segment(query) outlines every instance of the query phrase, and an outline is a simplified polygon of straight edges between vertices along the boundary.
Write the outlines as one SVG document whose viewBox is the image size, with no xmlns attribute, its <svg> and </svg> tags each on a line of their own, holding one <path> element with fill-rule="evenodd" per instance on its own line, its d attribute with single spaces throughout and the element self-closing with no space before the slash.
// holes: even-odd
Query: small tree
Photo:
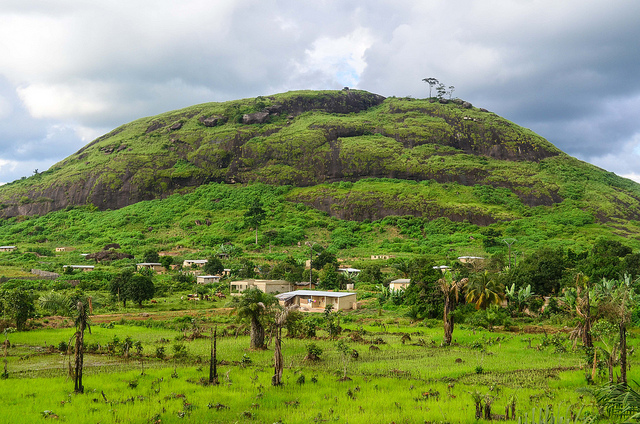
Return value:
<svg viewBox="0 0 640 424">
<path fill-rule="evenodd" d="M 437 96 L 438 99 L 443 99 L 447 91 L 445 86 L 443 83 L 439 83 L 436 88 Z"/>
<path fill-rule="evenodd" d="M 460 293 L 467 283 L 469 279 L 465 278 L 458 280 L 447 270 L 444 277 L 438 280 L 438 285 L 440 290 L 444 296 L 444 313 L 443 317 L 444 329 L 444 345 L 450 345 L 452 340 L 452 335 L 454 328 L 454 321 L 453 312 L 457 305 Z"/>
<path fill-rule="evenodd" d="M 234 305 L 238 316 L 242 319 L 248 319 L 251 325 L 250 342 L 250 348 L 255 349 L 264 349 L 264 344 L 265 332 L 264 328 L 265 326 L 264 321 L 271 312 L 277 303 L 277 299 L 273 295 L 267 294 L 256 288 L 251 288 L 244 291 L 242 296 L 234 298 Z"/>
<path fill-rule="evenodd" d="M 155 286 L 151 278 L 151 277 L 138 274 L 133 274 L 126 287 L 126 297 L 137 303 L 140 308 L 143 301 L 152 299 L 155 293 Z"/>
<path fill-rule="evenodd" d="M 117 275 L 111 280 L 109 287 L 111 293 L 118 301 L 122 301 L 123 307 L 126 307 L 126 303 L 128 299 L 128 291 L 127 287 L 132 277 L 134 272 L 132 268 L 125 268 Z"/>
<path fill-rule="evenodd" d="M 352 355 L 352 351 L 344 340 L 339 340 L 336 345 L 337 349 L 341 356 L 343 365 L 343 375 L 341 379 L 342 381 L 348 380 L 347 373 L 348 365 Z"/>
<path fill-rule="evenodd" d="M 143 262 L 152 263 L 159 263 L 160 261 L 160 257 L 157 251 L 153 249 L 149 249 L 144 252 L 143 258 Z"/>
<path fill-rule="evenodd" d="M 32 292 L 20 288 L 3 291 L 0 295 L 3 305 L 4 313 L 10 317 L 15 322 L 16 328 L 19 332 L 23 330 L 28 319 L 35 316 L 35 308 L 34 301 L 35 297 Z"/>
<path fill-rule="evenodd" d="M 210 275 L 218 275 L 222 274 L 224 270 L 224 266 L 219 258 L 214 256 L 209 258 L 206 264 L 202 267 L 204 272 Z"/>
<path fill-rule="evenodd" d="M 426 84 L 429 84 L 430 90 L 429 96 L 431 99 L 432 95 L 432 88 L 438 84 L 439 84 L 439 81 L 435 78 L 431 77 L 429 78 L 425 78 L 421 81 L 428 83 Z"/>
<path fill-rule="evenodd" d="M 255 229 L 255 244 L 258 245 L 258 228 L 260 224 L 264 221 L 266 217 L 266 213 L 260 200 L 261 199 L 256 198 L 252 203 L 247 211 L 244 215 L 244 222 L 246 227 L 253 228 Z"/>
<path fill-rule="evenodd" d="M 503 286 L 492 279 L 487 270 L 485 272 L 472 278 L 467 287 L 467 292 L 466 299 L 467 303 L 474 303 L 476 309 L 484 309 L 493 304 L 500 304 L 504 299 L 505 295 Z"/>
<path fill-rule="evenodd" d="M 74 383 L 74 389 L 76 393 L 84 393 L 84 387 L 82 383 L 83 369 L 84 345 L 84 332 L 87 328 L 91 333 L 89 322 L 89 317 L 84 301 L 78 301 L 76 305 L 77 312 L 76 310 L 75 320 L 76 332 L 72 338 L 75 338 L 75 360 Z"/>
<path fill-rule="evenodd" d="M 173 257 L 171 256 L 166 255 L 164 256 L 160 256 L 159 261 L 166 270 L 168 270 L 170 269 L 172 264 L 173 264 Z"/>
</svg>

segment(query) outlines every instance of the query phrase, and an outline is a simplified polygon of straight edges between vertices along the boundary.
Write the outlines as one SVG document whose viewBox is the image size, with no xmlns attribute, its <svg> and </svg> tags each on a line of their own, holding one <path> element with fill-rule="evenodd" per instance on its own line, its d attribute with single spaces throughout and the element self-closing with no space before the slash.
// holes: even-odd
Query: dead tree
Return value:
<svg viewBox="0 0 640 424">
<path fill-rule="evenodd" d="M 282 385 L 282 377 L 284 365 L 282 352 L 281 348 L 282 328 L 285 324 L 291 309 L 289 306 L 279 313 L 276 314 L 275 325 L 274 357 L 274 374 L 272 378 L 272 386 L 278 386 Z"/>
<path fill-rule="evenodd" d="M 211 337 L 211 353 L 210 358 L 209 381 L 209 385 L 218 385 L 219 383 L 217 371 L 217 326 L 212 330 Z"/>
</svg>

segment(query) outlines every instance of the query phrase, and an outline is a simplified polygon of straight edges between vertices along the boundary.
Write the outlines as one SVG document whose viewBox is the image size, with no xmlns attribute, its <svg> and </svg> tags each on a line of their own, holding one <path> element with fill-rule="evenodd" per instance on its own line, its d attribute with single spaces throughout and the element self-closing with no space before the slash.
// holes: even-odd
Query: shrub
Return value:
<svg viewBox="0 0 640 424">
<path fill-rule="evenodd" d="M 156 358 L 163 359 L 165 358 L 165 348 L 164 346 L 160 346 L 156 348 L 156 352 L 155 354 Z"/>
</svg>

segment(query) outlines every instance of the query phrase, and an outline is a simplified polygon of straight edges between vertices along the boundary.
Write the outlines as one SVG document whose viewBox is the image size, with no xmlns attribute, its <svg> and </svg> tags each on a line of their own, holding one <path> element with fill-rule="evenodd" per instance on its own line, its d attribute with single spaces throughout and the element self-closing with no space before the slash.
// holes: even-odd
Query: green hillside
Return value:
<svg viewBox="0 0 640 424">
<path fill-rule="evenodd" d="M 99 138 L 45 172 L 0 187 L 0 211 L 4 216 L 39 215 L 71 206 L 92 205 L 101 210 L 116 209 L 144 200 L 162 198 L 211 182 L 242 184 L 257 182 L 310 188 L 289 199 L 315 206 L 333 215 L 357 220 L 381 218 L 388 215 L 410 215 L 431 218 L 446 216 L 457 222 L 467 220 L 480 225 L 521 216 L 513 204 L 508 211 L 498 211 L 495 203 L 519 201 L 524 206 L 549 206 L 570 200 L 602 222 L 616 218 L 635 219 L 639 217 L 640 186 L 570 157 L 539 136 L 492 113 L 459 100 L 442 103 L 433 99 L 386 98 L 362 91 L 295 92 L 230 102 L 204 104 L 141 119 L 122 126 Z M 349 195 L 315 186 L 335 182 L 355 182 L 364 178 L 388 178 L 445 184 L 442 188 L 426 190 L 412 204 L 395 200 L 392 193 L 368 194 L 357 191 Z M 451 184 L 460 185 L 451 196 L 441 197 Z M 381 205 L 372 213 L 371 204 Z"/>
<path fill-rule="evenodd" d="M 168 250 L 178 248 L 214 251 L 227 242 L 256 255 L 305 256 L 304 241 L 317 241 L 346 257 L 366 257 L 371 254 L 431 254 L 442 256 L 488 254 L 502 249 L 500 238 L 517 238 L 520 250 L 529 251 L 544 245 L 587 249 L 599 236 L 616 237 L 634 247 L 638 246 L 637 228 L 640 215 L 640 185 L 566 155 L 543 138 L 500 117 L 461 100 L 386 98 L 362 91 L 303 91 L 222 103 L 204 104 L 133 121 L 99 138 L 45 172 L 0 187 L 2 244 L 46 246 L 75 245 L 94 250 L 116 242 L 135 254 L 146 246 Z M 251 227 L 244 224 L 243 215 L 257 198 L 268 213 L 260 227 L 258 247 Z"/>
</svg>

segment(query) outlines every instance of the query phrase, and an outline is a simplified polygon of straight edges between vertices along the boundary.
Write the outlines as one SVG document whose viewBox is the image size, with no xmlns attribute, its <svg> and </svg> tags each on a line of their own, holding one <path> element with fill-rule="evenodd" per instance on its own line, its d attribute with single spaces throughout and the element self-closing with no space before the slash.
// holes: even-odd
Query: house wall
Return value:
<svg viewBox="0 0 640 424">
<path fill-rule="evenodd" d="M 205 278 L 198 276 L 197 279 L 197 283 L 200 284 L 205 284 L 216 283 L 220 281 L 220 279 L 218 278 Z"/>
<path fill-rule="evenodd" d="M 328 304 L 333 305 L 333 310 L 347 310 L 355 308 L 356 296 L 354 293 L 353 295 L 337 298 L 325 296 L 313 296 L 309 297 L 305 296 L 297 296 L 292 299 L 292 303 L 303 308 L 324 309 Z M 308 302 L 310 298 L 311 302 Z"/>
<path fill-rule="evenodd" d="M 256 281 L 255 286 L 260 290 L 266 293 L 281 293 L 290 291 L 291 287 L 291 284 L 284 282 L 273 283 L 271 282 L 262 282 Z"/>
<path fill-rule="evenodd" d="M 344 310 L 355 309 L 356 298 L 356 294 L 351 295 L 333 299 L 337 302 L 334 305 L 334 309 L 337 310 Z"/>
</svg>

